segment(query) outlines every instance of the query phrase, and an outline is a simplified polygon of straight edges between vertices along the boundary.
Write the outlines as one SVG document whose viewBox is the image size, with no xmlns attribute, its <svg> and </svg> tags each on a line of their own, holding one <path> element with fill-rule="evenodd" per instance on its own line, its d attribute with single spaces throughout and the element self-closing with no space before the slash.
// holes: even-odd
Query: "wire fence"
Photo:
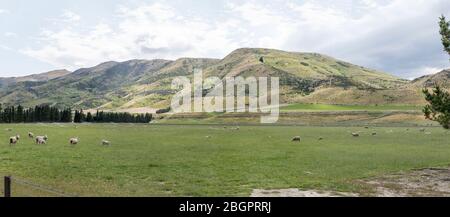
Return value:
<svg viewBox="0 0 450 217">
<path fill-rule="evenodd" d="M 77 195 L 70 194 L 65 192 L 61 190 L 35 183 L 31 181 L 24 179 L 16 177 L 5 176 L 3 185 L 1 189 L 2 195 L 6 197 L 74 197 Z"/>
<path fill-rule="evenodd" d="M 1 184 L 0 187 L 0 197 L 4 196 L 5 194 L 4 189 L 4 185 L 6 184 Z"/>
</svg>

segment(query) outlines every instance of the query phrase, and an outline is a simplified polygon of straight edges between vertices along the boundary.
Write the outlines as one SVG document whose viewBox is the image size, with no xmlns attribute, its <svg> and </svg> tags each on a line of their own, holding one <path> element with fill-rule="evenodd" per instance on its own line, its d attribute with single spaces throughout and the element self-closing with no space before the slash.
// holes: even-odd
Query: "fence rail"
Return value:
<svg viewBox="0 0 450 217">
<path fill-rule="evenodd" d="M 15 192 L 13 190 L 13 185 L 19 185 L 25 187 L 26 187 L 55 196 L 60 197 L 75 197 L 75 195 L 69 194 L 68 194 L 63 191 L 46 186 L 31 182 L 31 181 L 15 177 L 8 176 L 4 176 L 4 188 L 2 194 L 3 192 L 4 197 L 11 197 L 15 196 Z M 24 196 L 28 197 L 32 197 L 33 196 L 27 195 Z"/>
</svg>

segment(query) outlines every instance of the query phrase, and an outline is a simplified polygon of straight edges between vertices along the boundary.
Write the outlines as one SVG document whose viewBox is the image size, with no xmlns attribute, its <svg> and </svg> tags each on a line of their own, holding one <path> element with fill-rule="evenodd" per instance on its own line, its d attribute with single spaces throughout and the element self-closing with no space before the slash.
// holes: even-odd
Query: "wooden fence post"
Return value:
<svg viewBox="0 0 450 217">
<path fill-rule="evenodd" d="M 5 176 L 4 179 L 4 197 L 11 197 L 11 177 L 9 176 Z"/>
</svg>

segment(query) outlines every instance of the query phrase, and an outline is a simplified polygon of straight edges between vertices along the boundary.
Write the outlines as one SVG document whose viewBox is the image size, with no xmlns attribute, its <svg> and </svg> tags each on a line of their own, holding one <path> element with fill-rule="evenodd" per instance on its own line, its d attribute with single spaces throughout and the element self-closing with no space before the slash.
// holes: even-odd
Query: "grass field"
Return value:
<svg viewBox="0 0 450 217">
<path fill-rule="evenodd" d="M 281 106 L 281 111 L 419 111 L 423 109 L 423 106 L 405 105 L 341 105 L 319 104 L 292 104 L 282 107 Z"/>
<path fill-rule="evenodd" d="M 357 180 L 410 169 L 437 166 L 448 166 L 450 162 L 449 132 L 439 128 L 426 128 L 431 135 L 421 132 L 416 128 L 406 128 L 318 127 L 272 126 L 241 126 L 239 130 L 229 126 L 181 126 L 118 124 L 84 124 L 80 125 L 68 124 L 20 124 L 18 125 L 0 125 L 0 175 L 10 175 L 19 177 L 75 195 L 90 196 L 248 196 L 254 188 L 268 189 L 295 188 L 332 190 L 370 194 L 372 189 L 355 181 Z M 47 145 L 38 146 L 25 136 L 29 130 L 38 135 L 46 134 L 50 137 Z M 20 196 L 41 194 L 13 184 L 13 194 Z M 8 138 L 17 132 L 22 135 L 21 142 L 14 147 L 8 146 Z M 75 147 L 68 146 L 69 137 L 79 137 L 81 142 Z M 112 147 L 101 147 L 100 142 L 103 138 L 112 141 Z M 291 138 L 298 135 L 302 136 L 302 143 L 291 143 Z M 355 138 L 350 135 L 351 132 L 361 132 L 361 137 Z M 370 135 L 375 131 L 377 136 Z M 4 130 L 11 127 L 12 131 Z M 325 140 L 319 141 L 320 136 Z"/>
</svg>

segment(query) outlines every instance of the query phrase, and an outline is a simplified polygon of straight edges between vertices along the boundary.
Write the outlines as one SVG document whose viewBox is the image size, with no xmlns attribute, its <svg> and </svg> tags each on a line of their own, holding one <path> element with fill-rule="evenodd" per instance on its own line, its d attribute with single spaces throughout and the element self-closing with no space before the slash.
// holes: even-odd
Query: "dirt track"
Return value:
<svg viewBox="0 0 450 217">
<path fill-rule="evenodd" d="M 428 168 L 426 169 L 414 170 L 410 172 L 388 175 L 365 182 L 370 186 L 374 187 L 376 190 L 375 196 L 384 197 L 408 197 L 412 196 L 427 197 L 439 196 L 450 197 L 450 168 Z"/>
<path fill-rule="evenodd" d="M 425 169 L 415 170 L 405 173 L 391 174 L 373 179 L 356 181 L 359 183 L 367 186 L 374 190 L 374 192 L 363 196 L 386 197 L 450 197 L 450 168 L 427 168 Z M 291 189 L 274 189 L 272 190 L 256 189 L 252 192 L 251 197 L 356 197 L 361 195 L 354 193 L 350 193 L 326 191 Z"/>
</svg>

